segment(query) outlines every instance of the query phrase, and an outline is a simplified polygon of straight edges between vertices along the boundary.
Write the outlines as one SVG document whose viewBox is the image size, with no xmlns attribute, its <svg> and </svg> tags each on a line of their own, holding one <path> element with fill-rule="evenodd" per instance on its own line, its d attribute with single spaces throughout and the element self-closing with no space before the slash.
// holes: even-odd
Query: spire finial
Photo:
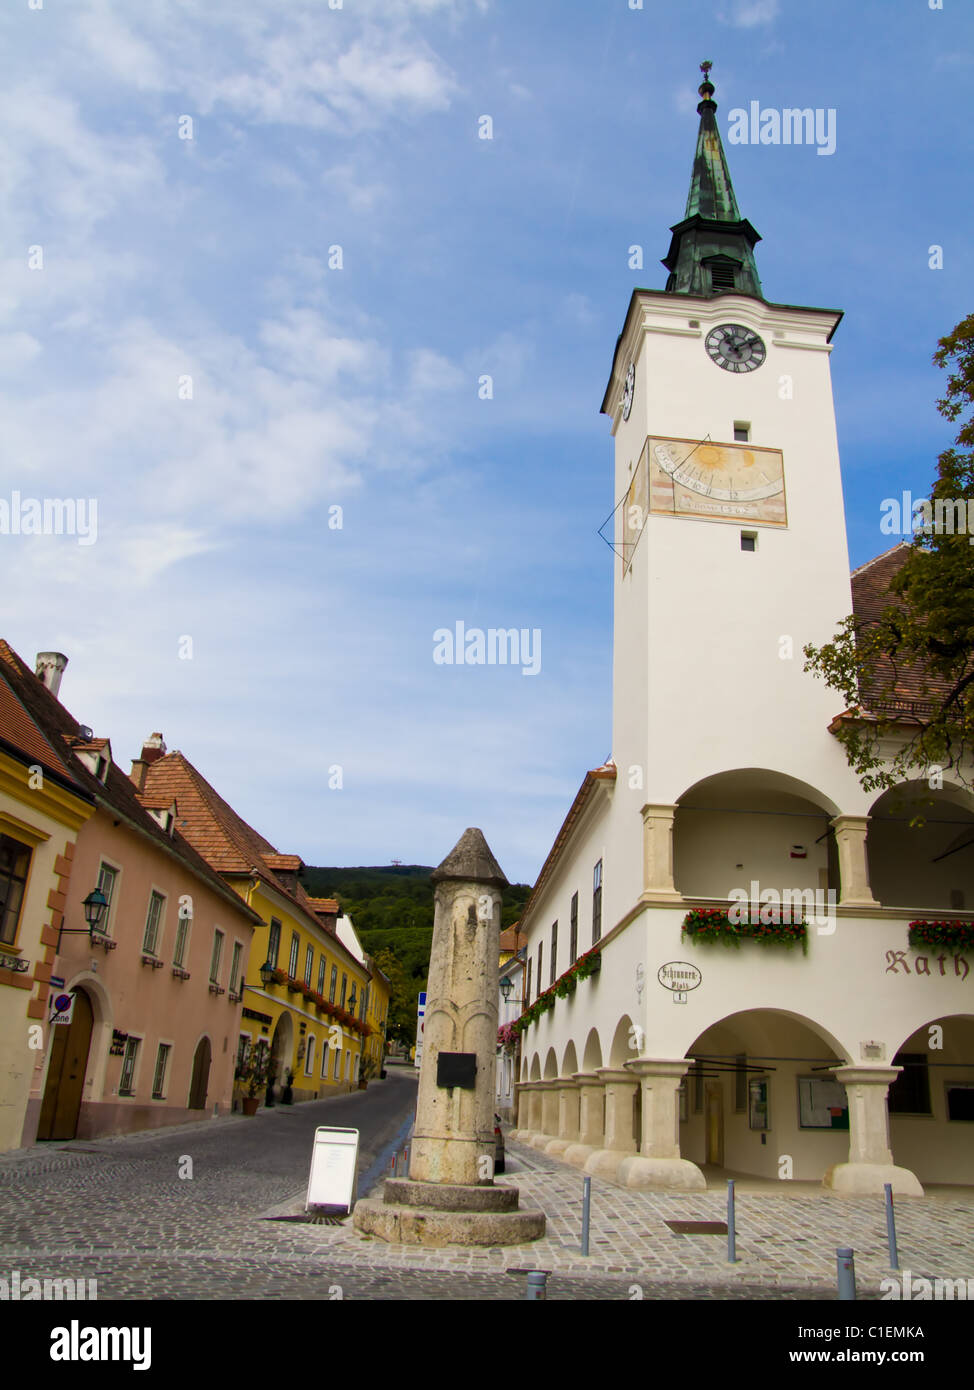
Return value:
<svg viewBox="0 0 974 1390">
<path fill-rule="evenodd" d="M 698 107 L 699 113 L 704 103 L 710 103 L 714 110 L 716 106 L 712 101 L 713 96 L 715 89 L 713 84 L 710 79 L 710 71 L 713 65 L 712 61 L 706 60 L 700 64 L 700 70 L 705 77 L 698 90 L 699 94 L 703 100 Z"/>
</svg>

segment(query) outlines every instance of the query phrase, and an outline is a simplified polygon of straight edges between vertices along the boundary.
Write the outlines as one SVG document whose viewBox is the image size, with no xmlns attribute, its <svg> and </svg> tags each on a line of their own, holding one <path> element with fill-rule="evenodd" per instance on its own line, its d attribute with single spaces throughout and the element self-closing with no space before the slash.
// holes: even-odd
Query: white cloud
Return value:
<svg viewBox="0 0 974 1390">
<path fill-rule="evenodd" d="M 735 27 L 749 28 L 772 23 L 779 15 L 779 0 L 734 0 L 730 12 L 721 12 L 718 16 L 721 22 L 729 24 Z"/>
</svg>

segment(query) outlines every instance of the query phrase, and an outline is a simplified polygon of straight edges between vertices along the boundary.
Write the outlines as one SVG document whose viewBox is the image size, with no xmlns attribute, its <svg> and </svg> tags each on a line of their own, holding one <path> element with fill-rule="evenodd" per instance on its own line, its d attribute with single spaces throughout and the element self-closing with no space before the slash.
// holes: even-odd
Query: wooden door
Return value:
<svg viewBox="0 0 974 1390">
<path fill-rule="evenodd" d="M 706 1087 L 706 1163 L 723 1167 L 724 1160 L 723 1109 L 723 1089 L 720 1083 L 708 1083 Z"/>
<path fill-rule="evenodd" d="M 73 1139 L 76 1135 L 90 1047 L 93 1017 L 90 1001 L 85 991 L 78 988 L 74 993 L 75 1003 L 71 1025 L 54 1024 L 50 1059 L 37 1136 L 37 1140 L 56 1140 Z"/>
<path fill-rule="evenodd" d="M 199 1042 L 195 1053 L 188 1108 L 195 1109 L 205 1109 L 211 1058 L 211 1050 L 209 1038 L 205 1037 Z"/>
</svg>

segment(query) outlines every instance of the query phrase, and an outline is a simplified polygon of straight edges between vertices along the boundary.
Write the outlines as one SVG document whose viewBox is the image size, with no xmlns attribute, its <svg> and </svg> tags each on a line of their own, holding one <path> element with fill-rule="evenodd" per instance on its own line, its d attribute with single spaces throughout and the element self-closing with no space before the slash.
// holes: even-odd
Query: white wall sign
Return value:
<svg viewBox="0 0 974 1390">
<path fill-rule="evenodd" d="M 414 1066 L 419 1069 L 421 1065 L 424 1039 L 424 1023 L 426 1007 L 427 992 L 419 992 L 417 1015 L 417 1029 L 414 1062 Z"/>
<path fill-rule="evenodd" d="M 72 1021 L 75 1003 L 75 998 L 74 994 L 59 993 L 51 996 L 49 1021 L 51 1025 L 63 1024 L 69 1026 Z"/>
<path fill-rule="evenodd" d="M 324 1208 L 331 1212 L 349 1213 L 354 1202 L 357 1170 L 359 1130 L 328 1127 L 317 1127 L 315 1133 L 306 1205 L 306 1210 Z"/>
</svg>

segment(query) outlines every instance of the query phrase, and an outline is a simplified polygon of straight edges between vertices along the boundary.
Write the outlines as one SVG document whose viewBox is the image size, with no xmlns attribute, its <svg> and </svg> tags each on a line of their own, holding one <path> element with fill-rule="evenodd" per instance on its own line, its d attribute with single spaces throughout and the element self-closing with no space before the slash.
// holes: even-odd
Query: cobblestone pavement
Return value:
<svg viewBox="0 0 974 1390">
<path fill-rule="evenodd" d="M 528 1269 L 548 1270 L 550 1299 L 835 1299 L 835 1247 L 854 1247 L 860 1297 L 878 1298 L 880 1280 L 889 1276 L 882 1198 L 842 1198 L 823 1191 L 745 1195 L 738 1200 L 738 1264 L 727 1265 L 725 1236 L 676 1235 L 663 1223 L 668 1219 L 723 1220 L 726 1202 L 721 1191 L 694 1194 L 638 1193 L 594 1178 L 590 1257 L 579 1254 L 582 1178 L 577 1169 L 509 1140 L 508 1171 L 500 1181 L 517 1183 L 523 1207 L 542 1207 L 548 1218 L 547 1236 L 526 1246 L 483 1250 L 400 1247 L 358 1234 L 350 1223 L 328 1226 L 265 1219 L 269 1213 L 301 1210 L 315 1125 L 352 1124 L 375 1133 L 366 1148 L 373 1157 L 403 1125 L 414 1104 L 415 1083 L 391 1072 L 388 1084 L 344 1098 L 263 1112 L 253 1120 L 234 1117 L 116 1140 L 43 1146 L 0 1157 L 0 1277 L 97 1278 L 99 1298 L 162 1299 L 521 1299 Z M 974 1278 L 974 1193 L 897 1201 L 900 1265 L 915 1277 Z M 369 1119 L 371 1105 L 386 1086 L 382 1123 Z M 179 1178 L 181 1159 L 193 1158 L 193 1178 Z"/>
</svg>

